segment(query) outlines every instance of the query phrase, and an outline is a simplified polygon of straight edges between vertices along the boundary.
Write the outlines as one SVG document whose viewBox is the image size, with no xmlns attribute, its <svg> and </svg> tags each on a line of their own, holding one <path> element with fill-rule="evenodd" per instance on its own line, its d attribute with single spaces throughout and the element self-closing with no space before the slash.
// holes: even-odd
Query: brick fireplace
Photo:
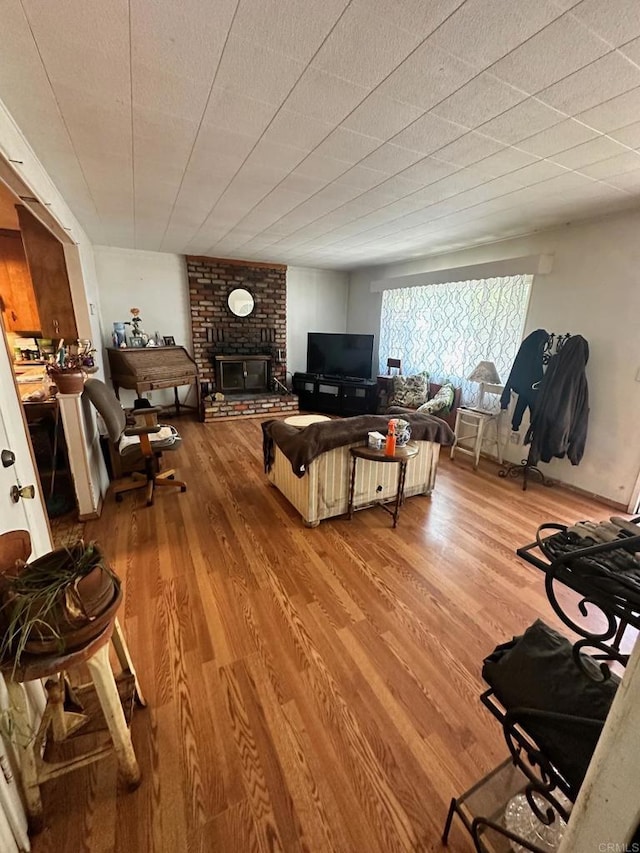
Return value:
<svg viewBox="0 0 640 853">
<path fill-rule="evenodd" d="M 286 266 L 194 256 L 187 256 L 187 261 L 194 355 L 200 373 L 204 421 L 223 417 L 254 416 L 298 410 L 298 398 L 273 390 L 273 379 L 286 384 Z M 228 295 L 236 288 L 244 288 L 252 294 L 255 307 L 249 316 L 236 317 L 228 307 Z M 261 388 L 252 380 L 261 363 L 265 380 Z M 224 375 L 238 377 L 236 382 L 223 384 L 222 379 Z M 220 365 L 227 365 L 226 374 Z"/>
</svg>

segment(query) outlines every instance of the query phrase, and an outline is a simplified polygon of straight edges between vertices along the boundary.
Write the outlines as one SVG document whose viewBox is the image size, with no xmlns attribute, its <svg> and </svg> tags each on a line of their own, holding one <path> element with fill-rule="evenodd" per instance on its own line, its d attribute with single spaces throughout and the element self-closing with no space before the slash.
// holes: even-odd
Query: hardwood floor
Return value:
<svg viewBox="0 0 640 853">
<path fill-rule="evenodd" d="M 158 493 L 154 508 L 145 508 L 142 495 L 128 495 L 120 505 L 108 498 L 101 520 L 87 524 L 86 537 L 98 539 L 127 588 L 121 618 L 149 705 L 134 716 L 133 740 L 144 778 L 136 793 L 116 792 L 116 768 L 111 758 L 44 787 L 46 829 L 34 842 L 34 853 L 170 852 L 333 851 L 360 853 L 438 850 L 449 800 L 507 756 L 500 728 L 480 704 L 482 657 L 540 616 L 558 626 L 544 595 L 542 576 L 515 556 L 515 547 L 532 540 L 539 522 L 609 517 L 610 509 L 565 491 L 533 485 L 523 494 L 517 482 L 500 480 L 487 460 L 475 474 L 466 458 L 451 464 L 443 451 L 434 497 L 408 499 L 395 532 L 387 514 L 376 508 L 357 513 L 352 521 L 332 519 L 311 530 L 263 476 L 260 426 L 256 420 L 204 426 L 182 418 L 183 447 L 170 459 L 189 486 L 188 493 Z M 461 828 L 455 824 L 448 849 L 454 853 L 473 849 Z"/>
</svg>

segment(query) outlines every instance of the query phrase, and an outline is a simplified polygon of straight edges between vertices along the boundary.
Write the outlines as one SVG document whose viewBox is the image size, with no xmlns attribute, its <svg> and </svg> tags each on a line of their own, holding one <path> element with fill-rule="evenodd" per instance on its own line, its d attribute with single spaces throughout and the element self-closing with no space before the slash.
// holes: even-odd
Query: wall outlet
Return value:
<svg viewBox="0 0 640 853">
<path fill-rule="evenodd" d="M 520 443 L 520 433 L 516 431 L 512 431 L 510 434 L 510 442 L 513 444 L 519 445 Z"/>
</svg>

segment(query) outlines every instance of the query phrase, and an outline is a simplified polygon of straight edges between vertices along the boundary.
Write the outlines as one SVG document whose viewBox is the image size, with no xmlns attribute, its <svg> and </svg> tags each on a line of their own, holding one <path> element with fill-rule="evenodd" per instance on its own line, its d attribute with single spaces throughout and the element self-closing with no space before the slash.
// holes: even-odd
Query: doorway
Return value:
<svg viewBox="0 0 640 853">
<path fill-rule="evenodd" d="M 12 375 L 7 394 L 13 393 L 21 407 L 32 459 L 36 467 L 38 493 L 42 496 L 47 514 L 52 521 L 70 514 L 77 515 L 76 500 L 61 416 L 54 389 L 46 371 L 46 362 L 57 350 L 60 340 L 73 341 L 77 340 L 77 329 L 63 247 L 60 241 L 0 182 L 0 327 Z"/>
</svg>

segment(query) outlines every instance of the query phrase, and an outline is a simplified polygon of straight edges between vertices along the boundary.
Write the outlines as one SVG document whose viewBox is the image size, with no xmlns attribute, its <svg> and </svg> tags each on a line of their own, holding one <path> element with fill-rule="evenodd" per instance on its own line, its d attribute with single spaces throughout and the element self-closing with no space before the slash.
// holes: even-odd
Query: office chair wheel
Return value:
<svg viewBox="0 0 640 853">
<path fill-rule="evenodd" d="M 172 474 L 168 476 L 167 479 L 172 480 L 176 479 L 174 474 Z"/>
<path fill-rule="evenodd" d="M 146 506 L 149 507 L 153 506 L 154 505 L 154 501 L 152 500 L 150 500 L 146 502 Z"/>
<path fill-rule="evenodd" d="M 181 488 L 181 492 L 186 492 L 187 488 L 187 487 L 183 485 Z"/>
</svg>

